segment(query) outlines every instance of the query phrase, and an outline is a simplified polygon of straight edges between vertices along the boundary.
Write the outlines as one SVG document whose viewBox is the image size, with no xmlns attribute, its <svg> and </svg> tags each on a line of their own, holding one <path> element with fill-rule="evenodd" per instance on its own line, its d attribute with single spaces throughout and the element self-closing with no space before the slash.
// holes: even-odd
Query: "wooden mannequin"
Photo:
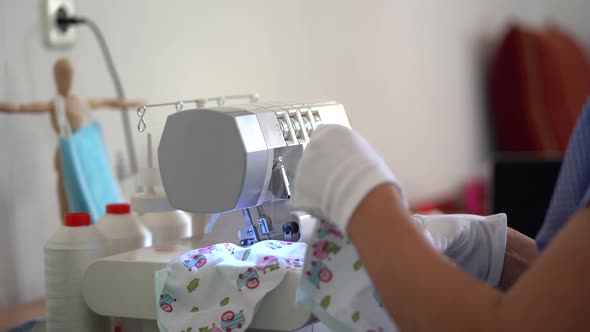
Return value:
<svg viewBox="0 0 590 332">
<path fill-rule="evenodd" d="M 71 62 L 67 59 L 58 59 L 54 65 L 54 78 L 58 93 L 64 98 L 66 117 L 73 133 L 80 129 L 84 124 L 86 116 L 84 108 L 85 106 L 79 98 L 71 93 L 74 71 Z M 38 102 L 20 105 L 9 103 L 0 103 L 0 112 L 19 113 L 49 113 L 52 126 L 57 134 L 60 134 L 54 102 L 53 100 L 46 102 Z M 86 99 L 87 107 L 93 110 L 100 108 L 128 108 L 135 109 L 145 103 L 140 100 L 124 100 L 113 98 Z M 68 205 L 63 178 L 59 150 L 59 146 L 54 159 L 54 166 L 58 174 L 57 190 L 60 212 L 62 216 L 68 211 Z"/>
</svg>

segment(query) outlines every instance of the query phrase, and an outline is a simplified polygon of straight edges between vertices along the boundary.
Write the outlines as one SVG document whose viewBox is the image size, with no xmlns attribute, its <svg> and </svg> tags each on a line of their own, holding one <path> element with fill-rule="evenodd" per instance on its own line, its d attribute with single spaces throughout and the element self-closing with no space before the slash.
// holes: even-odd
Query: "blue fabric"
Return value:
<svg viewBox="0 0 590 332">
<path fill-rule="evenodd" d="M 536 238 L 537 244 L 540 251 L 544 249 L 552 239 L 578 209 L 587 205 L 590 200 L 590 99 L 588 99 L 574 129 L 567 149 L 564 158 L 556 185 L 544 223 Z"/>
<path fill-rule="evenodd" d="M 95 122 L 82 128 L 72 135 L 68 137 L 61 136 L 59 144 L 62 167 L 69 208 L 70 212 L 87 212 L 91 214 L 93 224 L 104 215 L 106 204 L 121 202 L 122 197 L 111 167 L 104 144 L 101 128 L 99 124 Z"/>
</svg>

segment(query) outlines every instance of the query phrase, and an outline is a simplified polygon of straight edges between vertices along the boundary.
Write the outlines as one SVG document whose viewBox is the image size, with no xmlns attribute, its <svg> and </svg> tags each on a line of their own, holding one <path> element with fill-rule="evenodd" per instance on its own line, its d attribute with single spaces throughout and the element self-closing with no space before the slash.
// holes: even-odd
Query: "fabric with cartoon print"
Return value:
<svg viewBox="0 0 590 332">
<path fill-rule="evenodd" d="M 156 272 L 157 319 L 161 331 L 224 332 L 245 331 L 252 321 L 258 304 L 266 294 L 276 288 L 290 269 L 302 269 L 303 261 L 307 245 L 303 243 L 296 243 L 270 240 L 260 242 L 246 249 L 228 242 L 190 251 L 176 258 L 163 269 Z"/>
<path fill-rule="evenodd" d="M 369 278 L 362 265 L 355 248 L 343 234 L 335 226 L 323 221 L 318 224 L 306 255 L 304 268 L 297 300 L 306 305 L 330 330 L 346 332 L 353 331 L 397 331 L 395 325 L 382 306 Z"/>
<path fill-rule="evenodd" d="M 307 251 L 298 297 L 299 301 L 304 304 L 325 324 L 333 331 L 397 331 L 395 324 L 386 312 L 372 283 L 360 260 L 354 245 L 333 224 L 323 221 L 317 225 Z M 494 286 L 498 283 L 502 267 L 505 248 L 507 221 L 505 214 L 499 214 L 486 217 L 471 215 L 451 215 L 431 216 L 413 215 L 412 219 L 435 250 L 445 255 L 461 269 L 484 282 Z"/>
</svg>

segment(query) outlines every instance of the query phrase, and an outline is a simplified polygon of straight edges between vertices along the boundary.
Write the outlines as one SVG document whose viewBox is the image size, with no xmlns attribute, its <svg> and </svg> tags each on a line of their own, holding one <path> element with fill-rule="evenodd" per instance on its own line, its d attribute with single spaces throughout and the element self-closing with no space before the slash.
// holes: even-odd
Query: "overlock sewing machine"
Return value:
<svg viewBox="0 0 590 332">
<path fill-rule="evenodd" d="M 93 262 L 86 272 L 83 287 L 83 296 L 90 308 L 100 315 L 123 318 L 132 327 L 123 330 L 156 331 L 156 304 L 154 290 L 154 272 L 164 267 L 169 261 L 187 251 L 220 242 L 230 242 L 245 246 L 267 239 L 294 241 L 304 240 L 313 226 L 314 218 L 291 208 L 288 201 L 293 190 L 293 179 L 295 168 L 312 132 L 321 124 L 338 124 L 349 126 L 344 107 L 336 102 L 317 101 L 298 103 L 256 103 L 208 108 L 200 108 L 178 111 L 168 116 L 161 137 L 158 149 L 158 159 L 162 183 L 170 205 L 183 211 L 210 215 L 204 236 L 170 250 L 149 247 L 116 255 Z M 296 303 L 296 294 L 302 271 L 291 270 L 279 286 L 265 297 L 251 325 L 251 329 L 278 331 L 294 331 L 309 323 L 313 318 L 307 309 Z"/>
</svg>

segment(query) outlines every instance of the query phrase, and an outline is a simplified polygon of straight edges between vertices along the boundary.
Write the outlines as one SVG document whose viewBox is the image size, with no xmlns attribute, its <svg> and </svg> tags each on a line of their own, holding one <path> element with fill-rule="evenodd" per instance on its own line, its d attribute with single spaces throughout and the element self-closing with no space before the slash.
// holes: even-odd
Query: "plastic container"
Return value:
<svg viewBox="0 0 590 332">
<path fill-rule="evenodd" d="M 131 213 L 131 209 L 129 204 L 119 203 L 117 204 L 109 204 L 106 208 L 106 213 L 96 224 L 97 229 L 103 234 L 107 241 L 109 255 L 112 255 L 145 247 L 151 246 L 152 239 L 150 231 L 139 221 L 138 217 Z"/>
<path fill-rule="evenodd" d="M 73 331 L 85 332 L 90 331 L 102 332 L 107 330 L 109 322 L 108 318 L 96 314 L 89 309 L 83 298 L 81 288 L 85 271 L 92 261 L 107 256 L 106 239 L 91 222 L 90 213 L 71 213 L 65 215 L 65 223 L 53 235 L 45 245 L 44 251 L 45 257 L 45 275 L 47 316 L 46 331 L 50 332 Z"/>
</svg>

